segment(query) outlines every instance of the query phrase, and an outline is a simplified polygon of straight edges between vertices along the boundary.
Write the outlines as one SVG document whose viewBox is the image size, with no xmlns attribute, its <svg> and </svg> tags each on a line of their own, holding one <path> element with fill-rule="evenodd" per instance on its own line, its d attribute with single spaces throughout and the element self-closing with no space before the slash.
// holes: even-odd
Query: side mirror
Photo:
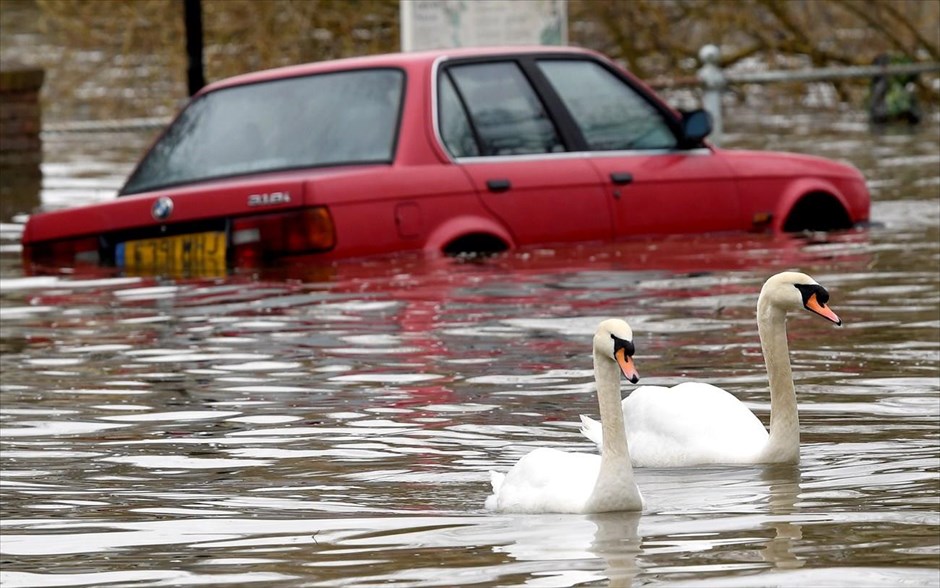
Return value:
<svg viewBox="0 0 940 588">
<path fill-rule="evenodd" d="M 683 148 L 692 148 L 701 146 L 701 141 L 713 131 L 711 114 L 704 110 L 699 109 L 692 111 L 682 113 L 681 126 L 682 135 L 681 139 Z"/>
</svg>

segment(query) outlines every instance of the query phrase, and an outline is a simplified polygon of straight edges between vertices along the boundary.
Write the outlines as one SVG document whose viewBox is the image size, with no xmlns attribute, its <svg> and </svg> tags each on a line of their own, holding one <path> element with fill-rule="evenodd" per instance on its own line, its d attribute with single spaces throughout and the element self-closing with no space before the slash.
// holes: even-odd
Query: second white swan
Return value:
<svg viewBox="0 0 940 588">
<path fill-rule="evenodd" d="M 641 510 L 643 506 L 642 496 L 634 480 L 621 408 L 620 374 L 634 384 L 639 380 L 632 358 L 634 351 L 632 331 L 625 321 L 610 318 L 600 324 L 593 338 L 593 354 L 596 385 L 603 435 L 600 456 L 590 453 L 570 453 L 551 448 L 538 448 L 524 456 L 505 474 L 491 471 L 493 494 L 486 499 L 485 505 L 487 509 L 505 512 L 548 513 L 588 513 Z"/>
<path fill-rule="evenodd" d="M 769 434 L 759 419 L 739 400 L 728 392 L 707 383 L 687 382 L 671 387 L 643 386 L 636 389 L 621 403 L 634 466 L 663 467 L 715 464 L 799 463 L 799 419 L 786 335 L 786 313 L 803 308 L 841 326 L 841 319 L 827 306 L 829 293 L 810 276 L 796 272 L 783 272 L 770 277 L 761 289 L 757 306 L 758 331 L 768 375 L 771 405 Z M 600 446 L 607 429 L 588 417 L 582 416 L 582 433 Z"/>
</svg>

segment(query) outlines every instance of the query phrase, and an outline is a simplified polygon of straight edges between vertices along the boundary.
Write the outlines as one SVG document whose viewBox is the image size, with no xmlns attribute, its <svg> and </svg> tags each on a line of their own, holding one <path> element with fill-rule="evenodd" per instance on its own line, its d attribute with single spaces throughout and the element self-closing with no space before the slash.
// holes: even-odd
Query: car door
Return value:
<svg viewBox="0 0 940 588">
<path fill-rule="evenodd" d="M 738 230 L 748 228 L 741 216 L 738 191 L 732 171 L 719 153 L 701 145 L 691 149 L 681 145 L 678 121 L 643 90 L 595 60 L 546 58 L 537 60 L 537 69 L 543 74 L 566 107 L 581 135 L 605 191 L 611 197 L 614 229 L 617 236 Z"/>
<path fill-rule="evenodd" d="M 612 236 L 612 222 L 605 189 L 598 183 L 596 170 L 584 157 L 571 154 L 566 142 L 518 63 L 512 60 L 499 60 L 448 65 L 439 77 L 439 132 L 450 154 L 470 178 L 486 208 L 507 226 L 517 245 L 607 239 Z"/>
</svg>

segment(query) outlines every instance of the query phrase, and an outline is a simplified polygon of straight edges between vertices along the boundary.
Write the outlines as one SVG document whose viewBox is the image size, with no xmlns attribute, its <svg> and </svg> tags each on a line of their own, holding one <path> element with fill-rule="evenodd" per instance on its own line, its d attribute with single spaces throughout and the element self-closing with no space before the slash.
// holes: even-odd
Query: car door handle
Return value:
<svg viewBox="0 0 940 588">
<path fill-rule="evenodd" d="M 490 192 L 498 193 L 508 191 L 511 187 L 511 182 L 507 179 L 491 179 L 486 182 L 487 187 Z"/>
<path fill-rule="evenodd" d="M 625 172 L 613 172 L 609 175 L 612 181 L 615 185 L 625 185 L 629 184 L 633 182 L 633 177 L 631 173 Z"/>
</svg>

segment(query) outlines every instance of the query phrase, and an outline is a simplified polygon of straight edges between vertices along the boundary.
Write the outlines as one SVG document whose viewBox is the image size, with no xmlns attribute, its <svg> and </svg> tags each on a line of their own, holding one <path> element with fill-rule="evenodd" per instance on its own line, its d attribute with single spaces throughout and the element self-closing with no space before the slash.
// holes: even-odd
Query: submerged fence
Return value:
<svg viewBox="0 0 940 588">
<path fill-rule="evenodd" d="M 57 123 L 51 123 L 43 126 L 43 133 L 53 134 L 66 133 L 99 133 L 140 131 L 162 129 L 173 119 L 169 117 L 149 117 L 147 118 L 134 118 L 97 121 L 69 121 Z"/>
<path fill-rule="evenodd" d="M 832 81 L 838 79 L 864 77 L 883 80 L 893 76 L 915 75 L 921 73 L 940 72 L 940 63 L 904 63 L 864 66 L 851 66 L 740 73 L 725 72 L 719 65 L 721 51 L 714 45 L 706 45 L 699 50 L 699 58 L 702 65 L 695 80 L 681 85 L 700 85 L 702 89 L 702 106 L 711 114 L 713 121 L 713 131 L 709 139 L 716 144 L 721 142 L 723 131 L 722 94 L 731 84 L 764 84 L 782 82 Z M 674 88 L 681 84 L 673 84 Z"/>
</svg>

